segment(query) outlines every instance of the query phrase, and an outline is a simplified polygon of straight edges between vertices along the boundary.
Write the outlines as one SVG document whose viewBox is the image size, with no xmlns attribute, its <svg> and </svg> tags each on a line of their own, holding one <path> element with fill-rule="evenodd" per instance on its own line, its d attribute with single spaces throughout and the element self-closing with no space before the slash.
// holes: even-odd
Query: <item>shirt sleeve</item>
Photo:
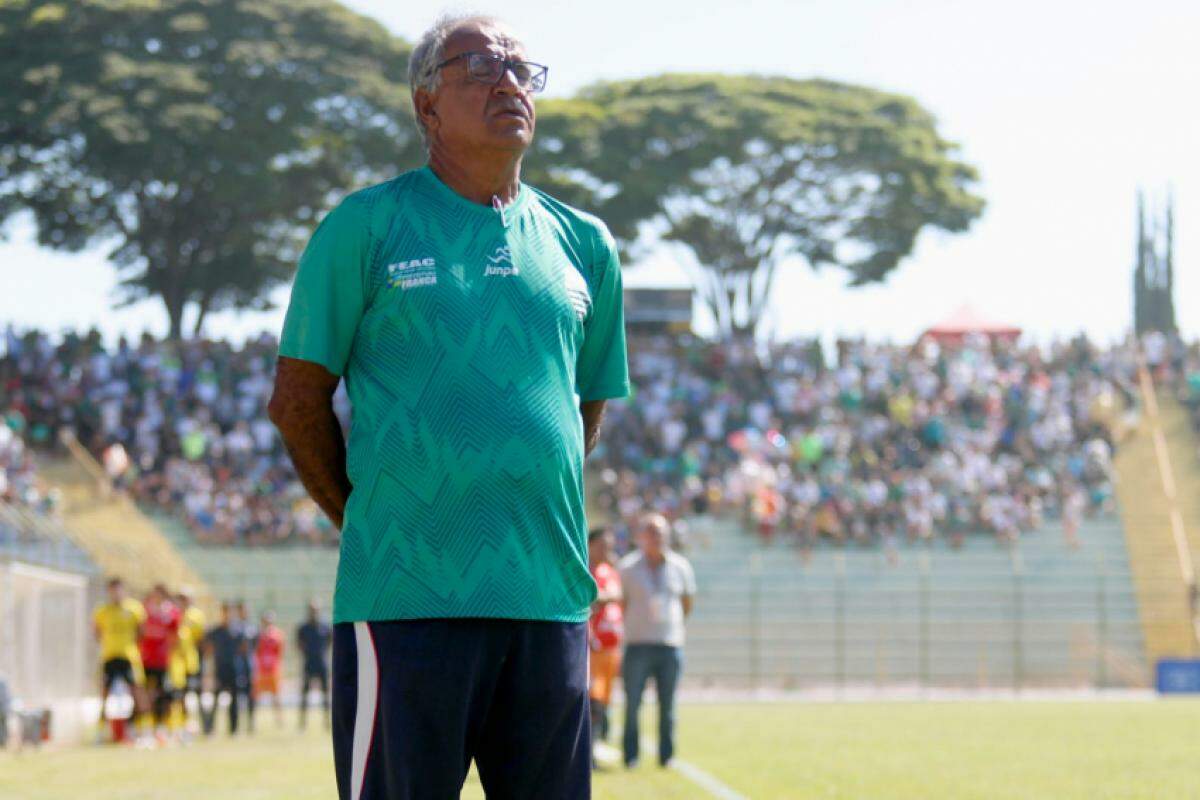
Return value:
<svg viewBox="0 0 1200 800">
<path fill-rule="evenodd" d="M 327 214 L 314 233 L 301 257 L 294 281 L 280 341 L 279 355 L 317 363 L 336 375 L 343 375 L 365 306 L 367 263 L 370 251 L 368 227 L 369 221 L 363 202 L 352 195 Z"/>
<path fill-rule="evenodd" d="M 584 341 L 577 359 L 576 386 L 581 402 L 623 397 L 629 394 L 629 383 L 623 310 L 622 276 L 615 243 L 606 229 L 601 228 L 597 236 L 590 289 L 592 296 L 592 310 L 584 329 Z"/>
<path fill-rule="evenodd" d="M 691 597 L 696 596 L 697 589 L 694 571 L 689 562 L 681 559 L 680 563 L 683 569 L 684 583 L 684 595 Z"/>
</svg>

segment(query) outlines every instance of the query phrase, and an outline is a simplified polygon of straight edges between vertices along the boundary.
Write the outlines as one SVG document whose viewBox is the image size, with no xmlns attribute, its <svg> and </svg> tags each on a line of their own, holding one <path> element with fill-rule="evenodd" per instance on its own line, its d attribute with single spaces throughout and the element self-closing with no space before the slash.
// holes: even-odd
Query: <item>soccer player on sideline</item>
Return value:
<svg viewBox="0 0 1200 800">
<path fill-rule="evenodd" d="M 238 685 L 236 697 L 244 697 L 246 706 L 246 732 L 253 735 L 255 728 L 254 724 L 256 705 L 256 695 L 254 689 L 255 674 L 254 670 L 255 662 L 254 655 L 257 648 L 259 634 L 258 629 L 250 618 L 248 607 L 244 600 L 239 599 L 235 603 L 236 617 L 232 623 L 239 640 L 237 656 L 240 662 L 239 673 L 245 677 Z"/>
<path fill-rule="evenodd" d="M 147 595 L 145 605 L 145 620 L 142 626 L 139 645 L 145 676 L 146 687 L 152 712 L 155 737 L 160 744 L 166 742 L 166 728 L 174 690 L 169 678 L 170 655 L 176 644 L 180 622 L 179 610 L 170 601 L 165 587 L 161 584 L 156 584 Z"/>
<path fill-rule="evenodd" d="M 349 196 L 322 221 L 300 261 L 281 339 L 275 388 L 269 409 L 306 488 L 342 532 L 334 603 L 333 734 L 337 784 L 342 800 L 457 797 L 473 758 L 488 796 L 569 799 L 589 797 L 591 780 L 586 625 L 597 588 L 588 571 L 582 477 L 584 456 L 597 441 L 605 400 L 629 393 L 616 245 L 602 222 L 520 182 L 520 166 L 535 132 L 534 94 L 544 88 L 547 68 L 528 61 L 524 47 L 502 23 L 487 17 L 442 18 L 418 40 L 408 65 L 413 108 L 428 148 L 428 165 Z M 354 410 L 349 441 L 345 443 L 330 398 L 343 375 Z"/>
<path fill-rule="evenodd" d="M 597 585 L 598 593 L 589 622 L 591 723 L 594 741 L 605 741 L 609 735 L 608 712 L 614 680 L 620 674 L 621 646 L 623 635 L 622 609 L 620 603 L 622 596 L 620 577 L 613 564 L 615 538 L 611 529 L 602 526 L 589 532 L 588 542 L 590 571 Z"/>
<path fill-rule="evenodd" d="M 653 677 L 659 704 L 659 764 L 668 767 L 674 753 L 674 706 L 675 692 L 682 669 L 682 652 L 685 636 L 685 618 L 691 613 L 696 587 L 693 569 L 685 557 L 669 550 L 670 524 L 660 513 L 643 515 L 638 524 L 637 541 L 639 550 L 626 556 L 618 565 L 622 584 L 626 647 L 622 669 L 626 706 L 623 741 L 623 756 L 626 767 L 636 766 L 639 754 L 638 716 L 642 697 L 648 679 Z"/>
<path fill-rule="evenodd" d="M 201 701 L 203 660 L 201 656 L 201 648 L 204 639 L 206 622 L 204 612 L 192 601 L 192 590 L 188 587 L 183 587 L 176 593 L 175 602 L 181 614 L 177 651 L 182 657 L 184 666 L 185 678 L 180 699 L 180 707 L 185 730 L 188 719 L 187 699 L 190 694 L 194 698 L 198 715 L 203 718 L 203 711 Z"/>
<path fill-rule="evenodd" d="M 256 647 L 254 653 L 254 692 L 256 705 L 266 693 L 271 695 L 278 728 L 283 726 L 282 710 L 280 700 L 280 686 L 282 679 L 282 661 L 284 645 L 284 636 L 280 628 L 274 624 L 274 612 L 267 611 L 262 614 Z"/>
<path fill-rule="evenodd" d="M 124 583 L 120 577 L 111 577 L 107 583 L 107 602 L 96 607 L 93 614 L 94 633 L 98 642 L 102 667 L 102 688 L 99 723 L 102 728 L 106 720 L 107 699 L 115 682 L 119 679 L 125 683 L 133 697 L 135 716 L 146 707 L 143 692 L 144 676 L 138 644 L 140 628 L 146 617 L 143 605 L 135 599 L 126 596 Z"/>
<path fill-rule="evenodd" d="M 309 691 L 315 682 L 320 690 L 326 730 L 330 728 L 330 712 L 328 662 L 328 655 L 332 640 L 332 631 L 330 625 L 321 619 L 319 607 L 316 602 L 309 602 L 307 620 L 296 629 L 296 640 L 303 659 L 303 667 L 299 703 L 299 727 L 301 731 L 305 730 Z"/>
<path fill-rule="evenodd" d="M 243 628 L 232 619 L 233 604 L 226 602 L 221 605 L 219 623 L 206 633 L 203 647 L 210 659 L 213 670 L 214 683 L 212 707 L 206 715 L 202 712 L 205 736 L 211 736 L 215 728 L 215 718 L 220 705 L 221 694 L 228 695 L 228 729 L 231 736 L 237 733 L 239 718 L 239 697 L 244 691 L 249 682 L 245 661 L 240 655 L 244 647 Z"/>
<path fill-rule="evenodd" d="M 181 612 L 174 645 L 169 652 L 166 680 L 168 705 L 167 710 L 167 728 L 176 741 L 182 742 L 186 740 L 184 699 L 187 688 L 187 658 L 186 651 L 192 633 L 184 623 Z M 173 597 L 170 602 L 178 609 Z"/>
</svg>

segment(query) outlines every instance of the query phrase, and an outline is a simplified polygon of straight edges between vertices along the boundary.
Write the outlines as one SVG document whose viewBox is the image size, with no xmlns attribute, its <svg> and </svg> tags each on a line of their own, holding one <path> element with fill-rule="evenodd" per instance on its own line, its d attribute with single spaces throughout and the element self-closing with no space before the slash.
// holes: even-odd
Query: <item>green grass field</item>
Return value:
<svg viewBox="0 0 1200 800">
<path fill-rule="evenodd" d="M 1018 799 L 1150 798 L 1168 800 L 1200 797 L 1200 701 L 1076 703 L 1012 702 L 688 705 L 680 711 L 680 757 L 749 798 Z M 0 798 L 11 800 L 323 800 L 334 797 L 330 748 L 323 732 L 277 731 L 269 715 L 263 715 L 257 737 L 232 739 L 222 736 L 184 748 L 148 751 L 106 747 L 81 747 L 0 757 Z M 596 798 L 703 798 L 710 795 L 682 775 L 643 763 L 638 770 L 598 772 L 595 782 Z M 462 797 L 483 797 L 472 777 Z M 650 715 L 642 729 L 654 733 Z"/>
</svg>

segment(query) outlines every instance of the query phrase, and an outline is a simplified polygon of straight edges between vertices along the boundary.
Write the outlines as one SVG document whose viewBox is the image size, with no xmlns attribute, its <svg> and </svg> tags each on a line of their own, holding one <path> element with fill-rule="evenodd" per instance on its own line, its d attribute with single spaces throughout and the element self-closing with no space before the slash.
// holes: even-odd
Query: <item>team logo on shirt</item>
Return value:
<svg viewBox="0 0 1200 800">
<path fill-rule="evenodd" d="M 387 266 L 388 276 L 388 287 L 393 288 L 400 288 L 405 290 L 422 286 L 433 285 L 437 283 L 436 262 L 434 258 L 421 258 L 417 259 L 398 261 Z"/>
<path fill-rule="evenodd" d="M 484 277 L 509 277 L 519 275 L 519 271 L 512 261 L 510 248 L 506 246 L 497 246 L 493 254 L 488 257 L 484 272 Z"/>
</svg>

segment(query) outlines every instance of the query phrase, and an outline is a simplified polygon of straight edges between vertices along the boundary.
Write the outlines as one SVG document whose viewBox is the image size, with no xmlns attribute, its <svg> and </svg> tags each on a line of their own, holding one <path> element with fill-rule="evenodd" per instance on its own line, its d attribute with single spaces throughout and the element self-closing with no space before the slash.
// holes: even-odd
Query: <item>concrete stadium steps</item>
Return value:
<svg viewBox="0 0 1200 800">
<path fill-rule="evenodd" d="M 1160 416 L 1176 486 L 1177 502 L 1183 517 L 1190 558 L 1195 567 L 1200 547 L 1200 448 L 1200 443 L 1189 421 L 1186 409 L 1169 393 L 1161 392 L 1158 398 Z"/>
<path fill-rule="evenodd" d="M 1176 494 L 1189 540 L 1190 554 L 1197 551 L 1200 534 L 1200 465 L 1196 462 L 1195 439 L 1183 409 L 1166 393 L 1157 393 L 1157 403 L 1146 402 L 1139 424 L 1121 444 L 1116 453 L 1117 491 L 1132 571 L 1132 582 L 1139 605 L 1148 663 L 1155 664 L 1160 658 L 1197 656 L 1196 638 L 1192 623 L 1188 587 L 1184 579 L 1170 519 L 1170 504 L 1166 495 L 1154 443 L 1154 427 L 1161 426 L 1176 487 Z"/>
<path fill-rule="evenodd" d="M 174 590 L 185 585 L 192 588 L 198 604 L 207 611 L 212 609 L 212 597 L 204 580 L 186 562 L 152 522 L 125 496 L 108 492 L 97 482 L 94 463 L 89 465 L 75 455 L 40 459 L 40 471 L 46 480 L 61 490 L 64 499 L 63 518 L 64 527 L 75 543 L 88 554 L 105 576 L 117 575 L 123 578 L 135 596 L 139 596 L 160 580 Z"/>
<path fill-rule="evenodd" d="M 708 519 L 693 521 L 693 543 L 688 553 L 697 573 L 699 595 L 689 631 L 685 670 L 691 682 L 776 685 L 921 683 L 942 686 L 1013 686 L 1144 685 L 1148 679 L 1137 602 L 1119 520 L 1104 518 L 1086 522 L 1079 551 L 1068 548 L 1057 524 L 1023 538 L 1015 552 L 1000 547 L 984 533 L 970 538 L 960 551 L 943 544 L 900 547 L 895 566 L 877 549 L 821 547 L 806 562 L 795 549 L 779 542 L 764 548 L 735 522 Z"/>
<path fill-rule="evenodd" d="M 330 610 L 338 557 L 337 549 L 332 547 L 291 546 L 265 548 L 201 545 L 194 538 L 183 522 L 172 516 L 150 510 L 149 516 L 196 572 L 203 576 L 218 601 L 241 599 L 246 601 L 255 617 L 264 610 L 274 610 L 278 623 L 290 638 L 295 626 L 305 617 L 308 602 L 316 599 L 327 616 Z"/>
</svg>

